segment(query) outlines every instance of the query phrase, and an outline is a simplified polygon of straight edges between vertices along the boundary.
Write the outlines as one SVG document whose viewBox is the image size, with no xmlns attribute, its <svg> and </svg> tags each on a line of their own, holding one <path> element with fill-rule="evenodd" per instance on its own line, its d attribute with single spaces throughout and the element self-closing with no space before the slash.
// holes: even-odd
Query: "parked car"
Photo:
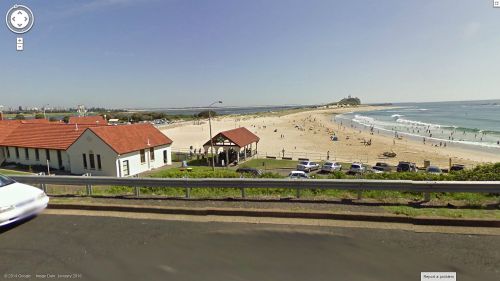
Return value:
<svg viewBox="0 0 500 281">
<path fill-rule="evenodd" d="M 375 166 L 371 167 L 375 170 L 376 170 L 384 172 L 390 172 L 392 169 L 390 165 L 386 163 L 382 162 L 377 162 Z"/>
<path fill-rule="evenodd" d="M 299 171 L 310 172 L 314 170 L 318 170 L 320 167 L 320 165 L 318 163 L 309 161 L 301 161 L 297 166 L 297 170 Z"/>
<path fill-rule="evenodd" d="M 385 171 L 380 167 L 375 166 L 371 168 L 366 170 L 366 172 L 370 173 L 374 173 L 378 174 L 381 173 L 385 173 Z"/>
<path fill-rule="evenodd" d="M 442 174 L 442 170 L 439 167 L 435 166 L 429 166 L 426 170 L 427 173 L 436 174 Z"/>
<path fill-rule="evenodd" d="M 43 191 L 38 188 L 19 183 L 8 177 L 0 175 L 0 226 L 2 226 L 10 224 L 38 214 L 46 208 L 49 201 L 48 196 Z"/>
<path fill-rule="evenodd" d="M 289 178 L 294 179 L 307 179 L 310 177 L 303 171 L 292 171 L 288 176 Z"/>
<path fill-rule="evenodd" d="M 397 169 L 397 172 L 417 172 L 417 168 L 415 163 L 407 162 L 399 162 L 399 163 L 396 169 Z"/>
<path fill-rule="evenodd" d="M 261 176 L 263 174 L 262 170 L 254 168 L 242 167 L 241 167 L 236 170 L 237 173 L 241 173 L 250 174 L 254 176 Z"/>
<path fill-rule="evenodd" d="M 451 166 L 450 171 L 460 171 L 465 169 L 465 166 L 461 164 L 455 164 Z"/>
<path fill-rule="evenodd" d="M 327 161 L 322 165 L 321 170 L 323 172 L 328 172 L 340 171 L 342 170 L 342 166 L 340 163 L 336 162 Z"/>
<path fill-rule="evenodd" d="M 353 162 L 355 163 L 352 163 L 350 168 L 348 172 L 350 174 L 355 174 L 364 173 L 366 171 L 366 167 L 361 163 Z"/>
</svg>

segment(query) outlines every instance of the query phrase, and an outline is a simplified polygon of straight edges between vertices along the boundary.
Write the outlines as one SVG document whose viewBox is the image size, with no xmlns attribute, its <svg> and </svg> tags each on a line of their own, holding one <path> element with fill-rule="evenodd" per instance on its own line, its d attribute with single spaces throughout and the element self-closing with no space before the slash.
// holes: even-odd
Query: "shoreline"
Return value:
<svg viewBox="0 0 500 281">
<path fill-rule="evenodd" d="M 260 137 L 259 148 L 259 157 L 274 156 L 279 158 L 283 156 L 295 159 L 299 157 L 309 158 L 313 160 L 326 160 L 328 154 L 330 160 L 344 162 L 360 161 L 372 165 L 378 162 L 386 162 L 395 166 L 399 161 L 408 161 L 415 162 L 419 166 L 423 166 L 424 160 L 431 161 L 431 165 L 437 165 L 444 168 L 448 167 L 450 157 L 452 162 L 472 166 L 482 163 L 493 162 L 500 162 L 500 155 L 450 146 L 445 148 L 426 145 L 410 138 L 395 141 L 393 137 L 382 134 L 370 134 L 369 130 L 361 130 L 340 125 L 333 121 L 334 116 L 350 112 L 356 112 L 391 109 L 398 106 L 362 106 L 346 108 L 312 109 L 287 110 L 268 113 L 220 116 L 212 119 L 213 136 L 221 131 L 233 129 L 239 127 L 246 127 Z M 201 148 L 204 143 L 209 140 L 208 119 L 200 122 L 186 121 L 160 127 L 161 131 L 174 140 L 172 151 L 188 152 L 191 145 L 195 149 Z M 386 158 L 379 156 L 384 152 L 392 151 L 398 155 L 394 158 Z M 329 138 L 334 134 L 338 137 L 338 141 L 333 141 Z M 371 145 L 364 145 L 371 140 Z"/>
</svg>

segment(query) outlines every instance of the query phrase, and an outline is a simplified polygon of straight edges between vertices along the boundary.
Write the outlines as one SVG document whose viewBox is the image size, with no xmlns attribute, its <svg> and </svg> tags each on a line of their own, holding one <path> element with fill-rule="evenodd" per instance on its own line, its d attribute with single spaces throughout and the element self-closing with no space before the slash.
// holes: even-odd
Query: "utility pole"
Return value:
<svg viewBox="0 0 500 281">
<path fill-rule="evenodd" d="M 212 129 L 211 120 L 211 107 L 215 104 L 222 104 L 222 101 L 217 101 L 215 102 L 214 102 L 208 106 L 209 125 L 210 136 L 210 140 L 212 156 L 212 170 L 215 171 L 215 157 L 213 143 Z"/>
</svg>

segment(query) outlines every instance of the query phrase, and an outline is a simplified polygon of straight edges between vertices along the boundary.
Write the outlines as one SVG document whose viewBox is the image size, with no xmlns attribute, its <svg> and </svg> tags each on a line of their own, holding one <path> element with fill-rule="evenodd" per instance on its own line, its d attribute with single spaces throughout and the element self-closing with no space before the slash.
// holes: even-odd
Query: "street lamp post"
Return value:
<svg viewBox="0 0 500 281">
<path fill-rule="evenodd" d="M 209 125 L 210 139 L 211 148 L 212 156 L 212 170 L 215 171 L 215 159 L 213 143 L 212 131 L 211 120 L 211 107 L 215 104 L 222 104 L 222 101 L 217 101 L 215 102 L 214 102 L 208 106 Z"/>
</svg>

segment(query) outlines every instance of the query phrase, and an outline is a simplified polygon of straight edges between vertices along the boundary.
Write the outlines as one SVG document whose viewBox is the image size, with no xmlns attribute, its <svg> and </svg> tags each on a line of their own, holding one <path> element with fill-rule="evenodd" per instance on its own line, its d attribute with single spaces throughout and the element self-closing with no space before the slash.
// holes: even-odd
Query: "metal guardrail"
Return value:
<svg viewBox="0 0 500 281">
<path fill-rule="evenodd" d="M 500 181 L 420 181 L 398 180 L 364 180 L 358 179 L 354 180 L 316 179 L 299 180 L 291 179 L 265 179 L 243 178 L 129 178 L 78 176 L 26 176 L 12 176 L 16 181 L 27 184 L 40 185 L 45 191 L 48 184 L 74 186 L 86 186 L 87 194 L 92 195 L 92 186 L 96 185 L 107 186 L 120 186 L 135 187 L 135 195 L 140 196 L 140 188 L 144 187 L 167 188 L 186 188 L 186 197 L 189 197 L 190 189 L 197 188 L 226 188 L 241 189 L 242 197 L 245 197 L 245 189 L 252 188 L 274 188 L 296 190 L 299 198 L 301 190 L 313 189 L 353 190 L 358 191 L 358 198 L 361 198 L 362 191 L 371 190 L 378 190 L 412 192 L 423 192 L 426 200 L 430 199 L 430 192 L 445 192 L 492 193 L 500 193 Z"/>
</svg>

